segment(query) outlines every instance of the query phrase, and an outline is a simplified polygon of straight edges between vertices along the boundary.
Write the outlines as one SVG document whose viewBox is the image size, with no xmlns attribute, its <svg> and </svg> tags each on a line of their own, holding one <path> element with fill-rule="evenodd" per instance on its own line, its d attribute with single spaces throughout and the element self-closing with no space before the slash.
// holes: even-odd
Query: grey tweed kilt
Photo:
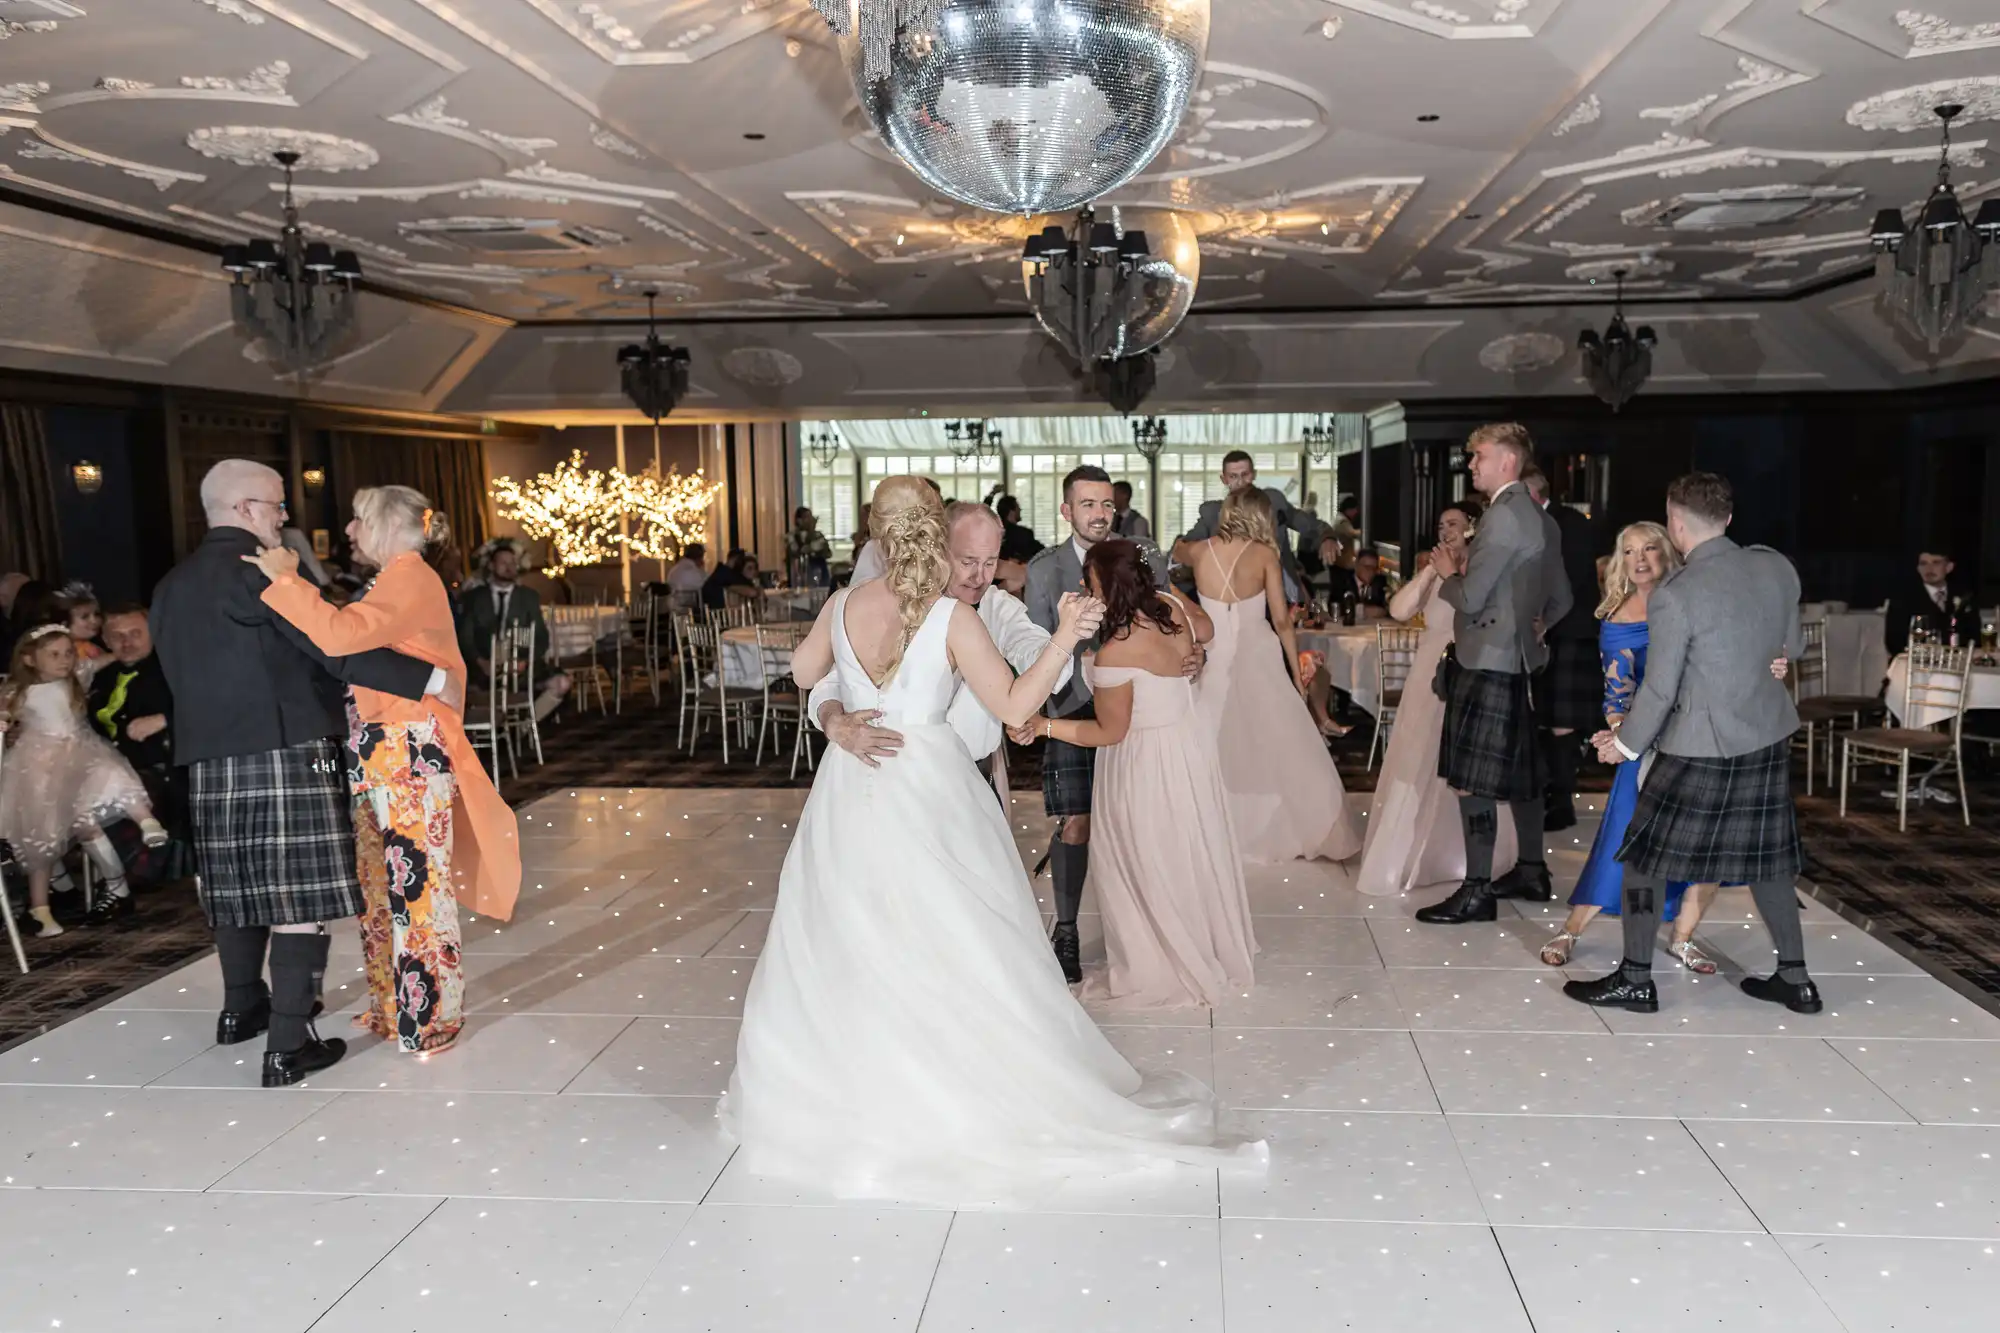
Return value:
<svg viewBox="0 0 2000 1333">
<path fill-rule="evenodd" d="M 300 925 L 357 916 L 364 906 L 357 878 L 350 795 L 340 746 L 329 738 L 272 751 L 202 760 L 190 766 L 190 803 L 202 906 L 211 926 Z"/>
</svg>

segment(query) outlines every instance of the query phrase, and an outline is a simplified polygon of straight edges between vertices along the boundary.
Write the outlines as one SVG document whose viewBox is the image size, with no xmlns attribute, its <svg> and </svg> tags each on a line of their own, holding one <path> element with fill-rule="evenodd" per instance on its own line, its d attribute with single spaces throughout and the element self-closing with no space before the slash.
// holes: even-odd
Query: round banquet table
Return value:
<svg viewBox="0 0 2000 1333">
<path fill-rule="evenodd" d="M 623 631 L 624 609 L 618 606 L 592 607 L 560 606 L 544 606 L 543 614 L 549 628 L 552 652 L 558 660 L 569 660 L 586 654 L 593 643 L 600 643 L 614 638 Z"/>
<path fill-rule="evenodd" d="M 1355 626 L 1332 625 L 1316 629 L 1296 629 L 1295 634 L 1299 648 L 1324 654 L 1331 687 L 1347 692 L 1357 707 L 1373 717 L 1377 710 L 1377 625 L 1395 623 L 1390 621 L 1373 621 Z"/>
<path fill-rule="evenodd" d="M 751 626 L 724 630 L 719 637 L 723 685 L 731 689 L 760 689 L 764 683 L 777 679 L 789 671 L 793 648 L 790 644 L 768 643 L 760 648 L 757 627 Z"/>
<path fill-rule="evenodd" d="M 1899 654 L 1888 667 L 1888 685 L 1885 700 L 1889 712 L 1897 718 L 1897 725 L 1909 727 L 1928 727 L 1947 720 L 1950 715 L 1945 709 L 1933 706 L 1920 707 L 1914 720 L 1903 720 L 1900 715 L 1906 700 L 1906 684 L 1908 677 L 1908 657 Z M 2000 666 L 1975 666 L 1970 674 L 1966 702 L 1968 710 L 2000 710 Z"/>
</svg>

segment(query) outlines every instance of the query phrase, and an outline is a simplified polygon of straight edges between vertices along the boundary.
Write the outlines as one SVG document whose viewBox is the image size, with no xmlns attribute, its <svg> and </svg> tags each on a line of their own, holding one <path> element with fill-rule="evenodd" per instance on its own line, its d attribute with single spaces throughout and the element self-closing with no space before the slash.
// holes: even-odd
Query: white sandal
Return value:
<svg viewBox="0 0 2000 1333">
<path fill-rule="evenodd" d="M 1676 940 L 1671 942 L 1667 951 L 1680 961 L 1687 970 L 1698 975 L 1714 975 L 1718 970 L 1718 965 L 1701 951 L 1691 938 L 1686 940 Z"/>
<path fill-rule="evenodd" d="M 1541 948 L 1539 958 L 1545 965 L 1558 968 L 1567 965 L 1573 955 L 1574 947 L 1581 937 L 1577 934 L 1565 930 L 1560 932 Z"/>
</svg>

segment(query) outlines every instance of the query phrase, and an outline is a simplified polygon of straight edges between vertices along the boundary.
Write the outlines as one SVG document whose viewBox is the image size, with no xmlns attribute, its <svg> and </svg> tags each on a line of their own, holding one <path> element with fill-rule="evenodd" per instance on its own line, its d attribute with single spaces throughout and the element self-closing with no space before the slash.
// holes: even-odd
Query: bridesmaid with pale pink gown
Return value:
<svg viewBox="0 0 2000 1333">
<path fill-rule="evenodd" d="M 1105 604 L 1100 650 L 1083 664 L 1096 701 L 1095 718 L 1036 719 L 1012 732 L 1018 743 L 1049 735 L 1075 746 L 1096 748 L 1092 821 L 1092 855 L 1086 883 L 1101 912 L 1107 962 L 1085 973 L 1082 996 L 1123 1010 L 1209 1006 L 1252 985 L 1255 947 L 1249 902 L 1212 734 L 1194 706 L 1198 687 L 1181 673 L 1193 645 L 1213 633 L 1205 613 L 1154 587 L 1152 571 L 1137 544 L 1113 538 L 1094 546 L 1085 560 L 1085 583 Z"/>
<path fill-rule="evenodd" d="M 1359 820 L 1348 808 L 1337 769 L 1307 704 L 1274 532 L 1270 501 L 1260 488 L 1246 485 L 1223 500 L 1213 539 L 1178 543 L 1175 556 L 1192 566 L 1203 609 L 1216 624 L 1201 682 L 1199 709 L 1213 729 L 1238 840 L 1248 861 L 1269 864 L 1301 859 L 1347 860 L 1363 849 Z"/>
<path fill-rule="evenodd" d="M 1407 624 L 1422 615 L 1424 623 L 1385 752 L 1368 819 L 1364 850 L 1355 888 L 1375 896 L 1395 896 L 1425 885 L 1459 882 L 1465 875 L 1465 852 L 1456 796 L 1436 774 L 1444 707 L 1431 687 L 1438 661 L 1453 640 L 1454 612 L 1436 593 L 1441 579 L 1428 564 L 1390 599 L 1391 619 Z M 1437 524 L 1438 544 L 1462 550 L 1473 534 L 1477 513 L 1476 501 L 1460 501 L 1443 509 Z M 1502 819 L 1495 851 L 1494 877 L 1513 867 L 1518 850 L 1511 820 Z"/>
</svg>

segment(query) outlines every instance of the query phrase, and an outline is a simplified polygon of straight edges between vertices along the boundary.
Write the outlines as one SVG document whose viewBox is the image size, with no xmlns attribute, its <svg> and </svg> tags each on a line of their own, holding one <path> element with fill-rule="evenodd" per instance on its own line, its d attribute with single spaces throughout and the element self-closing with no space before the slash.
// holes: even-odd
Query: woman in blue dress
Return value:
<svg viewBox="0 0 2000 1333">
<path fill-rule="evenodd" d="M 1604 596 L 1596 612 L 1600 620 L 1600 653 L 1605 679 L 1604 710 L 1607 726 L 1616 726 L 1629 708 L 1645 672 L 1648 643 L 1647 608 L 1650 593 L 1681 561 L 1662 526 L 1642 521 L 1623 528 L 1606 570 Z M 1599 912 L 1617 917 L 1622 903 L 1622 865 L 1615 859 L 1637 802 L 1641 760 L 1619 764 L 1591 851 L 1570 902 L 1571 910 L 1562 929 L 1539 953 L 1543 963 L 1557 968 L 1568 963 L 1581 933 Z M 1669 952 L 1693 973 L 1714 974 L 1717 966 L 1693 943 L 1692 934 L 1718 886 L 1698 885 L 1690 898 L 1687 883 L 1669 883 L 1663 916 L 1676 924 Z"/>
</svg>

